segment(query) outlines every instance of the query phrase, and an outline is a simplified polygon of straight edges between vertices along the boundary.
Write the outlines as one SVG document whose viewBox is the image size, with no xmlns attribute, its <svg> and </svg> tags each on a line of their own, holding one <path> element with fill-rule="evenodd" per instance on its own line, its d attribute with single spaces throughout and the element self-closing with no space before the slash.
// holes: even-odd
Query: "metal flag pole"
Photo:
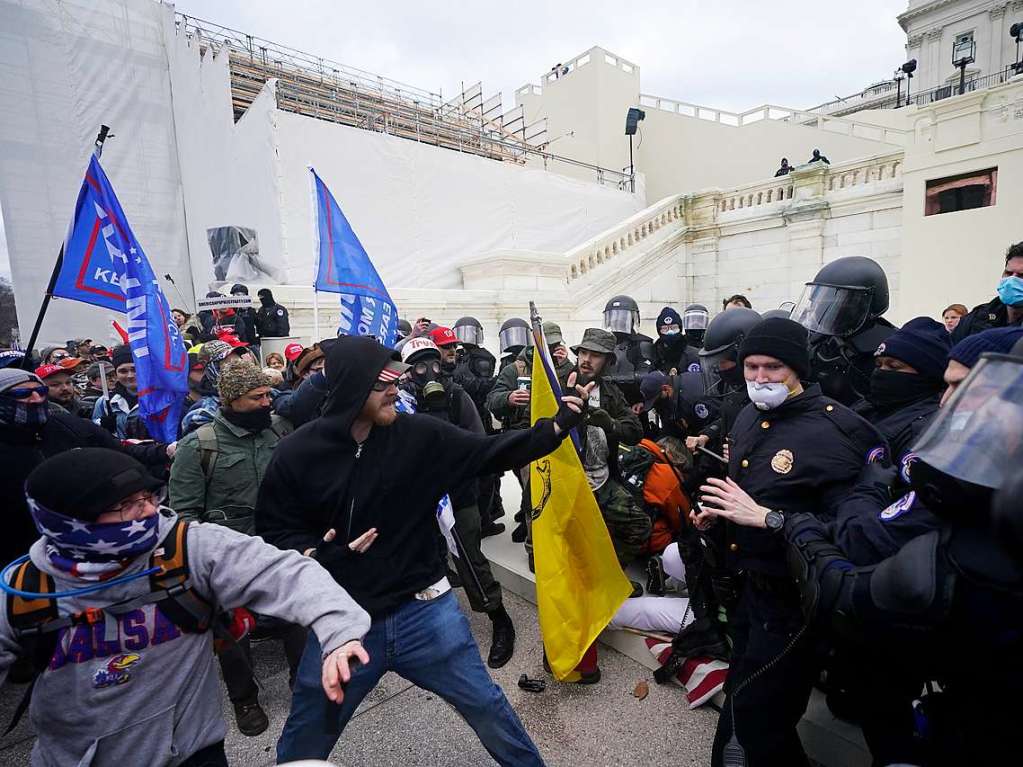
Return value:
<svg viewBox="0 0 1023 767">
<path fill-rule="evenodd" d="M 48 283 L 46 291 L 27 344 L 22 362 L 23 369 L 28 370 L 32 368 L 32 353 L 37 340 L 49 305 L 53 297 L 53 292 L 63 264 L 65 243 L 62 243 Z M 94 153 L 97 158 L 101 156 L 105 140 L 114 135 L 109 133 L 109 126 L 101 125 L 94 146 Z"/>
</svg>

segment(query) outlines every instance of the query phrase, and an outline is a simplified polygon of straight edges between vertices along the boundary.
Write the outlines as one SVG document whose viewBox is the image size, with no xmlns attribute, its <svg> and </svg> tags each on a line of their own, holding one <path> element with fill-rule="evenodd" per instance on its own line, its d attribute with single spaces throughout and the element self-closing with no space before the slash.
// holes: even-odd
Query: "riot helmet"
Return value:
<svg viewBox="0 0 1023 767">
<path fill-rule="evenodd" d="M 838 259 L 824 266 L 807 286 L 789 317 L 806 327 L 810 332 L 826 336 L 848 337 L 854 335 L 869 323 L 887 311 L 889 304 L 888 282 L 883 268 L 869 257 L 851 256 Z"/>
<path fill-rule="evenodd" d="M 739 347 L 751 329 L 762 321 L 761 315 L 754 310 L 741 307 L 719 313 L 709 324 L 704 339 L 704 347 L 699 353 L 701 368 L 707 391 L 711 392 L 720 389 L 722 381 L 728 386 L 738 387 L 744 385 L 742 371 L 737 362 Z M 724 362 L 736 363 L 723 370 L 720 364 Z"/>
<path fill-rule="evenodd" d="M 611 298 L 605 306 L 603 314 L 604 328 L 612 333 L 628 335 L 633 335 L 640 324 L 640 314 L 637 302 L 628 295 L 618 295 Z"/>
<path fill-rule="evenodd" d="M 931 510 L 944 516 L 984 513 L 993 491 L 1002 487 L 1019 469 L 1017 458 L 1023 450 L 1023 358 L 1012 355 L 985 353 L 947 403 L 938 411 L 931 424 L 913 447 L 914 460 L 910 473 L 911 484 Z"/>
<path fill-rule="evenodd" d="M 704 306 L 696 303 L 686 306 L 684 311 L 682 320 L 683 324 L 682 330 L 687 333 L 694 330 L 700 330 L 705 331 L 709 323 L 709 314 L 708 309 Z"/>
<path fill-rule="evenodd" d="M 516 355 L 524 348 L 533 344 L 531 329 L 528 323 L 520 318 L 512 318 L 505 321 L 502 325 L 499 332 L 499 342 L 502 354 L 508 353 Z"/>
<path fill-rule="evenodd" d="M 484 339 L 483 325 L 475 318 L 470 316 L 466 316 L 458 319 L 452 327 L 454 334 L 463 345 L 477 347 L 482 346 Z"/>
<path fill-rule="evenodd" d="M 791 319 L 791 308 L 780 308 L 776 309 L 768 310 L 762 313 L 762 319 L 778 318 Z"/>
</svg>

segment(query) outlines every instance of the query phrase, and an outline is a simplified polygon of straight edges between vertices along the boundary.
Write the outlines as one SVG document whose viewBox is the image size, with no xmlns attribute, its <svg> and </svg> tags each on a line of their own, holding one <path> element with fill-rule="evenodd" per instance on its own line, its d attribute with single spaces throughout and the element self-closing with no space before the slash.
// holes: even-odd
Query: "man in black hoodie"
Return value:
<svg viewBox="0 0 1023 767">
<path fill-rule="evenodd" d="M 493 758 L 501 765 L 543 765 L 542 759 L 501 690 L 491 680 L 445 575 L 436 516 L 437 504 L 449 488 L 474 477 L 523 465 L 555 450 L 569 430 L 581 422 L 591 387 L 575 387 L 578 397 L 566 397 L 554 420 L 542 419 L 531 428 L 492 436 L 469 433 L 431 416 L 396 414 L 397 380 L 409 367 L 396 360 L 396 353 L 367 337 L 342 337 L 327 351 L 325 372 L 330 390 L 321 415 L 279 444 L 263 478 L 255 515 L 256 532 L 280 548 L 293 548 L 315 557 L 371 615 L 374 623 L 364 642 L 371 661 L 354 672 L 340 707 L 327 700 L 321 688 L 321 648 L 311 637 L 295 681 L 291 711 L 277 748 L 278 762 L 326 758 L 358 705 L 388 669 L 441 696 L 465 718 Z"/>
</svg>

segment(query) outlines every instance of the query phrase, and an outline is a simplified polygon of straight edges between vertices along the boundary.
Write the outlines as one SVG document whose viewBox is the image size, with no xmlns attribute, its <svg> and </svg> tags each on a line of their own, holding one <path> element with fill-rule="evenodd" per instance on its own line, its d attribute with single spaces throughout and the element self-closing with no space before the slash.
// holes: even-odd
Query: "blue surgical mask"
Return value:
<svg viewBox="0 0 1023 767">
<path fill-rule="evenodd" d="M 1008 276 L 1002 278 L 998 285 L 997 290 L 998 295 L 1003 304 L 1013 307 L 1018 307 L 1023 306 L 1023 278 L 1015 276 Z"/>
</svg>

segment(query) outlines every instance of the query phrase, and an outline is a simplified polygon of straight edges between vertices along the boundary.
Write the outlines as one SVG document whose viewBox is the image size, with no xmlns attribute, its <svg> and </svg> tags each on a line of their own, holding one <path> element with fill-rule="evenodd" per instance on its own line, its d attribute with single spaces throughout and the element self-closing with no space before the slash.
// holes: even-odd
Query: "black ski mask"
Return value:
<svg viewBox="0 0 1023 767">
<path fill-rule="evenodd" d="M 271 407 L 267 406 L 253 411 L 243 412 L 237 412 L 227 408 L 222 408 L 222 413 L 225 419 L 237 426 L 245 429 L 251 432 L 257 433 L 270 428 L 272 416 L 271 411 Z"/>
<path fill-rule="evenodd" d="M 898 408 L 936 394 L 940 390 L 940 386 L 934 379 L 917 374 L 889 370 L 875 369 L 871 375 L 870 384 L 869 400 L 871 404 L 882 410 Z"/>
</svg>

